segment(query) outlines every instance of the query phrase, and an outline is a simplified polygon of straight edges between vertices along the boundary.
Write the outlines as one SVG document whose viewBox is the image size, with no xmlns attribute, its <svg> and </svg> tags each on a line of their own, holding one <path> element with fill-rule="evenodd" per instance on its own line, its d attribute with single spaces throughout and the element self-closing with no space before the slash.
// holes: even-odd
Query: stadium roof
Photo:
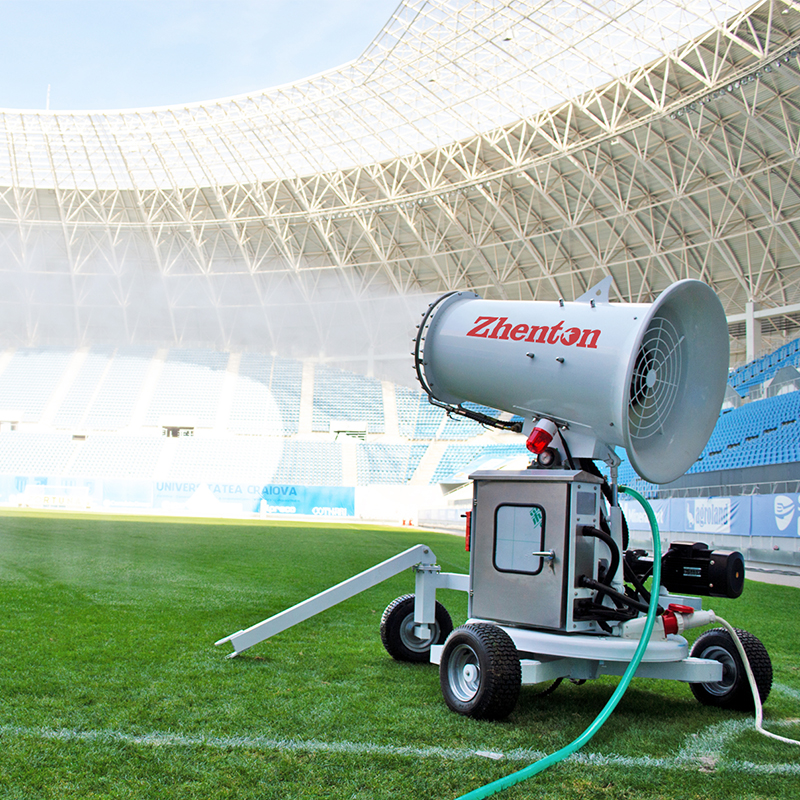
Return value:
<svg viewBox="0 0 800 800">
<path fill-rule="evenodd" d="M 693 276 L 712 284 L 735 321 L 753 303 L 773 313 L 776 327 L 796 330 L 800 303 L 800 192 L 797 173 L 800 121 L 800 5 L 794 0 L 766 0 L 746 9 L 734 2 L 637 2 L 412 0 L 403 4 L 361 57 L 341 68 L 256 94 L 178 107 L 101 112 L 0 111 L 0 201 L 2 337 L 16 342 L 122 340 L 229 347 L 254 346 L 293 354 L 380 360 L 400 351 L 386 319 L 405 334 L 414 297 L 468 287 L 486 296 L 531 299 L 573 298 L 605 275 L 614 275 L 617 299 L 648 301 L 676 279 Z M 342 316 L 354 324 L 344 333 Z"/>
<path fill-rule="evenodd" d="M 181 106 L 121 111 L 75 112 L 3 111 L 0 183 L 43 188 L 66 187 L 122 189 L 226 184 L 305 176 L 384 161 L 446 144 L 540 113 L 648 65 L 648 71 L 660 71 L 670 60 L 679 70 L 685 63 L 672 54 L 693 37 L 725 34 L 731 26 L 727 20 L 746 5 L 740 0 L 642 0 L 602 3 L 574 0 L 547 2 L 465 2 L 456 0 L 411 0 L 402 4 L 365 53 L 352 62 L 303 81 L 242 96 Z"/>
</svg>

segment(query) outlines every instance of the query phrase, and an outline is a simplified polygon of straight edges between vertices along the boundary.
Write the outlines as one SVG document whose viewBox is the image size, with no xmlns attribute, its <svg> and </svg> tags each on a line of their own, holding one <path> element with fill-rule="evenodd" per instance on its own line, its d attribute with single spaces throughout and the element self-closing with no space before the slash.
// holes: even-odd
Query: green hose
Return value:
<svg viewBox="0 0 800 800">
<path fill-rule="evenodd" d="M 456 800 L 480 800 L 524 781 L 566 758 L 583 747 L 597 732 L 607 720 L 623 696 L 645 653 L 656 619 L 660 584 L 661 562 L 661 549 L 657 521 L 651 507 L 643 497 L 634 490 L 623 486 L 618 490 L 634 497 L 643 507 L 650 523 L 653 541 L 653 569 L 650 601 L 644 630 L 633 657 L 614 692 L 600 713 L 586 730 L 572 742 L 561 749 L 520 770 L 461 796 Z"/>
</svg>

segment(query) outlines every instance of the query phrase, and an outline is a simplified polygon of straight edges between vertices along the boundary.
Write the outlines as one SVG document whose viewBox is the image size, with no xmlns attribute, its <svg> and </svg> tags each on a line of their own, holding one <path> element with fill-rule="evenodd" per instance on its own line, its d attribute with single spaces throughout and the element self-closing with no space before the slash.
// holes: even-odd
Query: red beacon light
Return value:
<svg viewBox="0 0 800 800">
<path fill-rule="evenodd" d="M 538 455 L 544 451 L 550 444 L 557 430 L 555 423 L 548 419 L 541 418 L 536 424 L 526 442 L 526 448 L 531 452 Z"/>
</svg>

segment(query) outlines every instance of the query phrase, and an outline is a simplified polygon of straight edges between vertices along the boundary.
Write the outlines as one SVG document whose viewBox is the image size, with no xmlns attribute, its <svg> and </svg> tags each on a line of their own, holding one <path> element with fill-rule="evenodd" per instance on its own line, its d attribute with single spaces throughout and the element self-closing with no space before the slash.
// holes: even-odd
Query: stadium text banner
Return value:
<svg viewBox="0 0 800 800">
<path fill-rule="evenodd" d="M 163 510 L 172 513 L 202 514 L 230 516 L 259 514 L 263 516 L 274 515 L 328 517 L 355 517 L 355 488 L 351 487 L 224 482 L 68 479 L 49 477 L 13 476 L 0 476 L 0 503 L 17 507 L 67 509 Z"/>
<path fill-rule="evenodd" d="M 307 486 L 291 484 L 267 484 L 224 482 L 195 482 L 161 481 L 154 484 L 153 507 L 176 512 L 185 511 L 189 513 L 223 513 L 227 510 L 243 513 L 258 513 L 264 516 L 277 514 L 288 515 L 353 517 L 355 513 L 355 491 L 353 487 Z"/>
<path fill-rule="evenodd" d="M 30 508 L 83 510 L 99 507 L 102 502 L 102 482 L 98 480 L 39 476 L 1 476 L 0 481 L 0 502 L 13 506 Z"/>
<path fill-rule="evenodd" d="M 749 535 L 751 518 L 750 497 L 712 497 L 702 498 L 672 499 L 673 513 L 676 506 L 683 505 L 683 519 L 682 531 L 695 534 L 720 534 Z"/>
<path fill-rule="evenodd" d="M 270 516 L 355 517 L 355 487 L 223 482 L 108 480 L 38 476 L 0 475 L 0 503 L 7 506 L 50 509 L 95 510 L 109 509 L 150 510 L 159 509 L 173 513 L 228 516 Z M 675 498 L 651 501 L 659 527 L 663 531 L 700 537 L 718 534 L 764 537 L 800 537 L 800 493 L 704 498 Z M 637 531 L 649 531 L 649 522 L 637 503 L 621 500 L 629 527 Z"/>
<path fill-rule="evenodd" d="M 331 487 L 280 485 L 267 485 L 262 488 L 260 500 L 257 506 L 253 510 L 263 514 L 294 514 L 320 516 L 353 517 L 355 513 L 355 487 Z"/>
<path fill-rule="evenodd" d="M 619 502 L 623 510 L 628 527 L 633 530 L 650 531 L 650 524 L 647 515 L 641 505 L 637 502 L 627 501 L 621 498 Z M 672 530 L 670 515 L 671 508 L 669 500 L 648 500 L 655 515 L 659 530 Z"/>
<path fill-rule="evenodd" d="M 695 498 L 675 498 L 651 501 L 659 527 L 663 531 L 690 534 L 694 537 L 721 534 L 767 537 L 800 537 L 800 494 L 775 494 L 732 497 Z M 625 500 L 620 500 L 629 526 L 632 530 L 643 531 L 649 530 L 649 522 L 638 504 Z"/>
<path fill-rule="evenodd" d="M 752 534 L 758 536 L 800 536 L 800 494 L 780 494 L 776 495 L 755 495 L 751 497 L 752 505 Z"/>
</svg>

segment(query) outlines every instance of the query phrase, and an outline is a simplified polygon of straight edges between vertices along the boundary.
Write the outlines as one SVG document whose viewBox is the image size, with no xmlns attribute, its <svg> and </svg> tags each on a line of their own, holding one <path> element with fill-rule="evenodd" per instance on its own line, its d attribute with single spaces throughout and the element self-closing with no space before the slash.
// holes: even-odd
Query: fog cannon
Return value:
<svg viewBox="0 0 800 800">
<path fill-rule="evenodd" d="M 433 403 L 461 414 L 467 401 L 522 418 L 526 434 L 537 418 L 551 419 L 559 425 L 574 457 L 606 459 L 609 447 L 624 446 L 634 469 L 642 478 L 657 484 L 674 481 L 694 463 L 710 436 L 718 418 L 727 381 L 729 350 L 727 319 L 718 297 L 705 283 L 686 279 L 667 288 L 653 304 L 613 303 L 609 301 L 610 277 L 574 301 L 488 301 L 471 292 L 453 292 L 442 296 L 427 309 L 416 338 L 415 361 L 419 381 Z"/>
</svg>

